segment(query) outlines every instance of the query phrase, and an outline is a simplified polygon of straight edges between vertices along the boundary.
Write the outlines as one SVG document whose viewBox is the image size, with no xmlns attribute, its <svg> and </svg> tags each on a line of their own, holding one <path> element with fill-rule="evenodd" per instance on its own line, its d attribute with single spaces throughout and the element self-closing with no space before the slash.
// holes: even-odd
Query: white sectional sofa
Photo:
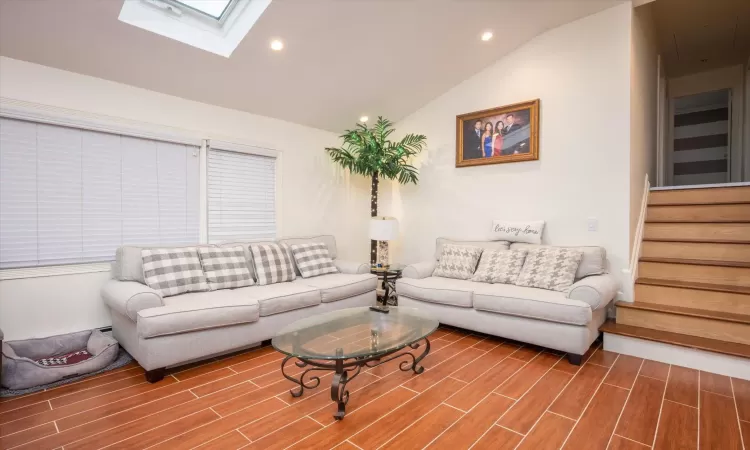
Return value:
<svg viewBox="0 0 750 450">
<path fill-rule="evenodd" d="M 118 249 L 112 277 L 102 289 L 101 294 L 111 312 L 114 336 L 147 372 L 145 377 L 153 383 L 164 377 L 165 368 L 250 346 L 272 338 L 281 327 L 302 318 L 338 309 L 375 304 L 377 278 L 369 273 L 369 264 L 348 262 L 337 259 L 336 241 L 332 235 L 315 237 L 281 239 L 280 243 L 322 242 L 326 244 L 330 255 L 340 272 L 304 279 L 297 273 L 297 278 L 291 282 L 185 294 L 163 297 L 145 284 L 142 265 L 141 247 L 122 247 Z M 247 250 L 248 242 L 220 244 L 223 247 L 242 245 Z M 249 259 L 248 265 L 255 279 L 254 269 Z"/>
<path fill-rule="evenodd" d="M 419 308 L 435 315 L 441 323 L 567 352 L 571 363 L 580 364 L 581 358 L 599 334 L 598 329 L 606 319 L 607 305 L 615 298 L 619 285 L 617 279 L 607 272 L 606 252 L 600 247 L 575 247 L 583 252 L 583 258 L 578 268 L 575 282 L 566 292 L 562 292 L 505 284 L 494 284 L 431 276 L 445 244 L 470 245 L 494 250 L 534 247 L 534 244 L 510 243 L 502 241 L 460 241 L 438 238 L 435 257 L 431 260 L 407 266 L 397 282 L 398 305 Z"/>
</svg>

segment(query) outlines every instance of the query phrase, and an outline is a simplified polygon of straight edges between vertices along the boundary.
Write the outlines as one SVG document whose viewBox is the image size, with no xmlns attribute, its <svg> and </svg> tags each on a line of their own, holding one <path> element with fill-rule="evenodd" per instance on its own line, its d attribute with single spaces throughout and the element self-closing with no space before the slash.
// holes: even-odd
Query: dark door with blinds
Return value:
<svg viewBox="0 0 750 450">
<path fill-rule="evenodd" d="M 726 183 L 730 181 L 730 156 L 731 90 L 726 89 L 675 98 L 672 106 L 673 116 L 673 142 L 670 167 L 671 185 L 675 186 Z"/>
</svg>

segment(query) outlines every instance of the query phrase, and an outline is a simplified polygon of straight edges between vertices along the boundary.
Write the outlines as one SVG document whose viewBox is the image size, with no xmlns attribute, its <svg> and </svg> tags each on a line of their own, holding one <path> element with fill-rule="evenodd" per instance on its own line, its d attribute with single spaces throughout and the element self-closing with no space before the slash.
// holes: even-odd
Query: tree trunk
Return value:
<svg viewBox="0 0 750 450">
<path fill-rule="evenodd" d="M 377 203 L 378 199 L 378 186 L 379 182 L 377 173 L 372 175 L 371 194 L 371 217 L 376 217 L 378 213 L 378 207 Z M 377 241 L 371 239 L 371 264 L 376 264 L 377 254 Z"/>
</svg>

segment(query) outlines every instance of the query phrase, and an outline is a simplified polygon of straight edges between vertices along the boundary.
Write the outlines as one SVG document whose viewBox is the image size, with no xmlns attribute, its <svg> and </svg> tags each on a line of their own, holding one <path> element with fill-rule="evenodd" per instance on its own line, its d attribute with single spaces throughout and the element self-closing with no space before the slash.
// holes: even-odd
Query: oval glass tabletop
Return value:
<svg viewBox="0 0 750 450">
<path fill-rule="evenodd" d="M 424 338 L 436 330 L 439 324 L 436 318 L 415 308 L 391 307 L 389 313 L 383 313 L 370 310 L 369 307 L 358 307 L 329 312 L 302 319 L 283 328 L 272 340 L 273 347 L 284 354 L 305 359 L 333 360 L 368 357 L 394 352 Z"/>
</svg>

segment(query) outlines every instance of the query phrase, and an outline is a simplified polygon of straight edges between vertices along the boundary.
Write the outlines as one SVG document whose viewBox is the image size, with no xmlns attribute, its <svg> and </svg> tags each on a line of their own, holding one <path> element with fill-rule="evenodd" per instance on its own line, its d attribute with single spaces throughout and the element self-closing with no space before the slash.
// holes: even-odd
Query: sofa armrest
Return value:
<svg viewBox="0 0 750 450">
<path fill-rule="evenodd" d="M 609 274 L 591 276 L 581 279 L 569 287 L 566 293 L 567 298 L 582 301 L 589 304 L 593 310 L 597 310 L 606 307 L 615 297 L 620 284 L 613 275 Z"/>
<path fill-rule="evenodd" d="M 436 263 L 433 259 L 432 261 L 427 261 L 411 264 L 405 267 L 402 271 L 402 277 L 405 278 L 422 279 L 431 276 L 435 269 Z"/>
<path fill-rule="evenodd" d="M 337 259 L 333 261 L 339 272 L 346 274 L 365 274 L 370 272 L 370 265 L 367 263 L 363 263 L 341 260 Z"/>
<path fill-rule="evenodd" d="M 115 311 L 124 316 L 128 317 L 135 322 L 137 321 L 137 315 L 138 311 L 145 309 L 164 306 L 163 300 L 159 292 L 141 283 L 132 281 L 124 281 L 110 280 L 101 288 L 101 294 L 106 304 Z"/>
</svg>

